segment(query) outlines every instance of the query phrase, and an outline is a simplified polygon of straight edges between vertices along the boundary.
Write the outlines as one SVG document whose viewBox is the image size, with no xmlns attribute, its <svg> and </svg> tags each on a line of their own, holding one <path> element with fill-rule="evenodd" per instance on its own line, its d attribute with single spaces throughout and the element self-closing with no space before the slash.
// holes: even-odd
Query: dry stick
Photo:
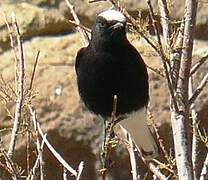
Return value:
<svg viewBox="0 0 208 180">
<path fill-rule="evenodd" d="M 67 0 L 65 0 L 66 3 L 69 8 L 72 15 L 75 21 L 78 25 L 80 25 L 80 21 L 74 9 L 74 6 Z M 88 44 L 89 40 L 87 33 L 81 28 L 79 27 L 81 26 L 77 26 L 77 31 L 80 32 L 81 36 L 82 42 L 85 46 Z"/>
<path fill-rule="evenodd" d="M 164 72 L 162 72 L 158 69 L 152 67 L 146 64 L 147 68 L 159 75 L 163 78 L 165 78 L 165 75 L 162 73 Z"/>
<path fill-rule="evenodd" d="M 26 155 L 27 153 L 26 157 L 27 156 L 26 160 L 27 164 L 26 162 L 27 166 L 27 173 L 29 176 L 30 170 L 30 132 L 27 128 L 26 137 Z"/>
<path fill-rule="evenodd" d="M 78 167 L 78 174 L 76 180 L 80 180 L 82 172 L 84 168 L 84 163 L 85 162 L 81 161 Z"/>
<path fill-rule="evenodd" d="M 199 85 L 195 90 L 193 93 L 193 94 L 189 99 L 188 105 L 190 106 L 193 102 L 194 104 L 194 102 L 200 94 L 206 85 L 208 81 L 208 72 L 203 78 Z"/>
<path fill-rule="evenodd" d="M 204 163 L 200 176 L 200 180 L 206 180 L 208 176 L 208 154 L 207 152 L 206 158 L 204 162 Z"/>
<path fill-rule="evenodd" d="M 167 180 L 167 177 L 161 173 L 159 169 L 152 163 L 154 162 L 146 161 L 146 160 L 142 155 L 141 151 L 140 150 L 137 146 L 134 141 L 131 137 L 131 136 L 128 132 L 123 126 L 119 125 L 120 131 L 121 129 L 122 137 L 125 138 L 121 140 L 124 142 L 128 142 L 123 144 L 126 146 L 126 147 L 130 155 L 134 150 L 135 149 L 131 149 L 135 147 L 136 147 L 138 154 L 138 155 L 142 160 L 148 167 L 150 170 L 158 179 L 163 180 Z M 134 145 L 132 146 L 134 147 L 130 146 L 130 141 L 132 141 Z"/>
<path fill-rule="evenodd" d="M 9 168 L 14 179 L 17 180 L 21 179 L 20 176 L 21 178 L 20 174 L 16 168 L 15 164 L 14 163 L 10 157 L 8 156 L 6 151 L 3 147 L 1 140 L 0 142 L 0 151 L 5 159 L 7 164 L 7 168 Z"/>
<path fill-rule="evenodd" d="M 131 167 L 132 179 L 135 180 L 140 179 L 142 178 L 142 174 L 139 173 L 141 173 L 138 169 L 138 163 L 137 165 L 136 154 L 137 156 L 135 149 L 136 151 L 135 143 L 134 143 L 132 138 L 131 136 L 125 128 L 119 124 L 119 126 L 118 126 L 121 131 L 118 131 L 122 133 L 121 137 L 122 142 L 124 142 L 124 146 L 125 145 L 127 149 L 129 154 Z M 139 150 L 140 154 L 142 153 Z"/>
<path fill-rule="evenodd" d="M 11 138 L 9 148 L 7 153 L 10 158 L 12 159 L 15 148 L 17 135 L 20 123 L 21 117 L 21 112 L 23 103 L 24 93 L 24 58 L 22 41 L 19 29 L 14 12 L 12 15 L 12 22 L 15 28 L 15 30 L 17 34 L 18 52 L 19 58 L 18 56 L 19 61 L 19 65 L 18 74 L 19 72 L 18 81 L 18 96 L 16 102 L 15 116 L 14 123 L 13 125 Z"/>
<path fill-rule="evenodd" d="M 12 35 L 12 31 L 9 24 L 5 13 L 3 13 L 4 15 L 4 19 L 7 26 L 7 27 L 9 34 L 10 41 L 10 45 L 13 51 L 13 54 L 15 62 L 15 82 L 17 82 L 18 76 L 17 72 L 18 60 L 17 53 L 16 52 L 17 50 L 14 44 L 15 41 L 14 40 Z M 15 88 L 18 89 L 18 87 Z"/>
<path fill-rule="evenodd" d="M 39 59 L 40 51 L 38 50 L 35 60 L 35 63 L 34 64 L 32 73 L 31 78 L 29 89 L 31 92 L 32 89 L 34 78 L 37 65 Z"/>
<path fill-rule="evenodd" d="M 168 60 L 166 56 L 163 51 L 161 40 L 158 28 L 156 22 L 156 20 L 151 3 L 151 1 L 149 0 L 147 0 L 147 3 L 149 7 L 150 16 L 152 20 L 153 24 L 153 28 L 154 28 L 158 43 L 159 44 L 158 49 L 158 54 L 160 55 L 163 65 L 163 67 L 165 71 L 165 75 L 166 77 L 169 90 L 173 104 L 174 107 L 177 112 L 179 110 L 178 107 L 173 86 L 172 82 L 171 78 L 172 79 L 169 69 L 170 69 L 170 65 L 168 64 Z"/>
<path fill-rule="evenodd" d="M 185 21 L 184 28 L 182 53 L 181 58 L 181 62 L 179 76 L 177 90 L 178 103 L 180 111 L 180 113 L 176 113 L 174 118 L 172 116 L 172 124 L 174 139 L 174 144 L 176 160 L 177 167 L 179 179 L 188 180 L 193 179 L 190 154 L 190 143 L 188 143 L 189 139 L 188 132 L 188 123 L 189 119 L 188 112 L 189 114 L 188 97 L 188 87 L 191 65 L 192 54 L 193 46 L 193 36 L 196 19 L 196 12 L 197 4 L 196 0 L 186 0 L 185 5 L 185 12 L 184 17 Z"/>
<path fill-rule="evenodd" d="M 184 23 L 180 23 L 182 24 L 180 25 L 178 35 L 176 37 L 176 41 L 174 46 L 174 50 L 171 55 L 170 61 L 171 65 L 171 71 L 170 71 L 172 79 L 172 81 L 173 87 L 175 92 L 177 87 L 178 82 L 180 67 L 181 55 L 183 39 Z M 171 105 L 171 112 L 174 111 L 175 111 L 173 106 Z M 171 104 L 172 104 L 172 100 L 171 99 Z"/>
<path fill-rule="evenodd" d="M 30 180 L 34 180 L 35 178 L 36 170 L 39 164 L 40 154 L 38 154 L 37 158 L 32 169 L 31 168 L 31 172 L 29 176 L 31 176 L 30 179 Z M 43 151 L 44 144 L 45 144 L 43 140 L 42 140 L 40 148 L 41 151 Z M 46 137 L 46 134 L 43 136 Z"/>
<path fill-rule="evenodd" d="M 64 167 L 73 175 L 74 175 L 76 178 L 78 173 L 64 160 L 61 156 L 53 147 L 49 142 L 45 136 L 44 135 L 43 131 L 42 131 L 39 123 L 36 119 L 37 124 L 37 128 L 38 132 L 42 138 L 44 142 L 47 146 L 48 148 L 56 158 L 63 166 Z"/>
<path fill-rule="evenodd" d="M 191 69 L 190 75 L 192 76 L 201 66 L 205 63 L 208 58 L 208 54 L 206 55 L 199 60 Z"/>
<path fill-rule="evenodd" d="M 34 128 L 36 135 L 36 145 L 39 159 L 40 175 L 40 180 L 44 180 L 44 166 L 43 168 L 44 163 L 43 158 L 43 154 L 41 148 L 40 141 L 38 136 L 37 123 L 37 117 L 36 113 L 29 104 L 28 107 L 30 111 L 31 116 L 33 123 Z"/>
<path fill-rule="evenodd" d="M 80 23 L 79 25 L 76 21 L 68 20 L 68 22 L 72 24 L 72 25 L 76 27 L 80 27 L 82 29 L 86 32 L 89 33 L 91 33 L 91 30 L 85 26 Z"/>
<path fill-rule="evenodd" d="M 195 108 L 195 103 L 192 103 L 190 107 L 191 111 L 192 123 L 192 130 L 193 128 L 192 137 L 192 161 L 193 171 L 193 175 L 195 180 L 197 179 L 197 162 L 198 148 L 198 144 L 199 146 L 197 138 L 198 136 L 198 128 L 199 128 L 198 126 L 199 122 L 197 113 Z M 190 76 L 189 81 L 189 97 L 192 96 L 193 92 L 193 81 L 192 76 Z"/>
<path fill-rule="evenodd" d="M 63 180 L 67 180 L 68 179 L 67 176 L 67 172 L 66 168 L 63 168 Z"/>
<path fill-rule="evenodd" d="M 150 121 L 151 119 L 152 125 L 153 126 L 156 136 L 156 137 L 159 143 L 159 145 L 163 153 L 164 157 L 165 157 L 167 162 L 171 169 L 168 168 L 169 171 L 175 175 L 176 175 L 176 174 L 173 169 L 173 164 L 170 159 L 168 153 L 165 148 L 165 146 L 163 142 L 163 139 L 161 139 L 159 132 L 158 126 L 156 124 L 153 117 L 152 113 L 148 108 L 148 113 Z"/>
<path fill-rule="evenodd" d="M 167 1 L 165 0 L 158 0 L 158 3 L 160 11 L 161 19 L 160 17 L 161 21 L 161 22 L 164 40 L 165 42 L 166 48 L 169 52 L 170 48 L 170 33 L 171 35 L 170 29 L 170 25 L 169 20 L 170 20 L 168 7 L 167 6 Z"/>
</svg>

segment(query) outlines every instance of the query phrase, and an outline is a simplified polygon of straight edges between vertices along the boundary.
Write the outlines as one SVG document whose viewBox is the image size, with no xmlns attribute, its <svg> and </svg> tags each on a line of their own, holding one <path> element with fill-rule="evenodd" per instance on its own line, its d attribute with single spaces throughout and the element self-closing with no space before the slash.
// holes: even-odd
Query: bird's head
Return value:
<svg viewBox="0 0 208 180">
<path fill-rule="evenodd" d="M 92 41 L 97 42 L 100 44 L 108 42 L 116 41 L 126 37 L 126 22 L 127 22 L 126 18 L 121 12 L 114 10 L 108 10 L 103 12 L 98 15 L 92 29 Z"/>
</svg>

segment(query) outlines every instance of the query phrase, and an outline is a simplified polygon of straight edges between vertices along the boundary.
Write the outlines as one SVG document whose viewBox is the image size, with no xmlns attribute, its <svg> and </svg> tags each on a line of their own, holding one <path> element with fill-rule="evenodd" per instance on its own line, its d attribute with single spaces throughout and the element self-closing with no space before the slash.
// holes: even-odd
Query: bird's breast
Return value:
<svg viewBox="0 0 208 180">
<path fill-rule="evenodd" d="M 89 110 L 104 117 L 110 116 L 112 111 L 113 97 L 116 94 L 118 98 L 117 111 L 118 115 L 128 113 L 137 110 L 142 107 L 146 105 L 148 101 L 148 78 L 146 72 L 146 70 L 142 70 L 139 63 L 137 59 L 127 59 L 123 56 L 116 57 L 106 53 L 97 54 L 93 57 L 87 57 L 87 59 L 83 59 L 83 64 L 79 68 L 79 74 L 77 78 L 79 91 L 81 97 L 84 102 Z"/>
</svg>

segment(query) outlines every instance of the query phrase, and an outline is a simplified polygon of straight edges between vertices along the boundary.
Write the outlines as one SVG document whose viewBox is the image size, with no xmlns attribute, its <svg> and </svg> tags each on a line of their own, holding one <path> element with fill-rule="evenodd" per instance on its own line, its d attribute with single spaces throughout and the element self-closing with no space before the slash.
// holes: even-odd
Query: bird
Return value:
<svg viewBox="0 0 208 180">
<path fill-rule="evenodd" d="M 149 84 L 147 68 L 142 57 L 135 47 L 131 44 L 127 38 L 127 19 L 119 10 L 109 9 L 111 10 L 106 10 L 98 14 L 92 27 L 91 36 L 89 43 L 86 47 L 82 47 L 77 53 L 75 61 L 75 68 L 78 90 L 81 99 L 88 110 L 94 114 L 100 117 L 105 121 L 110 119 L 112 112 L 114 95 L 117 95 L 117 106 L 116 115 L 121 118 L 120 124 L 127 129 L 131 129 L 130 133 L 145 158 L 150 159 L 158 156 L 158 149 L 157 144 L 147 124 L 147 107 L 149 100 Z"/>
</svg>

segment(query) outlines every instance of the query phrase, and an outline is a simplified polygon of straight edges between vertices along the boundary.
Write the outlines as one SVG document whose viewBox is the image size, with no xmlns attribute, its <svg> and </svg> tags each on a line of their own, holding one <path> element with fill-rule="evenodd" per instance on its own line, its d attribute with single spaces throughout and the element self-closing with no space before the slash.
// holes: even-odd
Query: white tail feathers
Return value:
<svg viewBox="0 0 208 180">
<path fill-rule="evenodd" d="M 152 159 L 158 156 L 158 147 L 152 134 L 147 124 L 147 117 L 146 108 L 144 108 L 140 110 L 131 114 L 125 119 L 120 122 L 120 123 L 130 134 L 132 138 L 133 139 L 143 155 L 145 159 Z M 118 129 L 118 125 L 117 128 L 114 130 L 117 131 Z M 122 134 L 118 133 L 118 136 Z"/>
</svg>

